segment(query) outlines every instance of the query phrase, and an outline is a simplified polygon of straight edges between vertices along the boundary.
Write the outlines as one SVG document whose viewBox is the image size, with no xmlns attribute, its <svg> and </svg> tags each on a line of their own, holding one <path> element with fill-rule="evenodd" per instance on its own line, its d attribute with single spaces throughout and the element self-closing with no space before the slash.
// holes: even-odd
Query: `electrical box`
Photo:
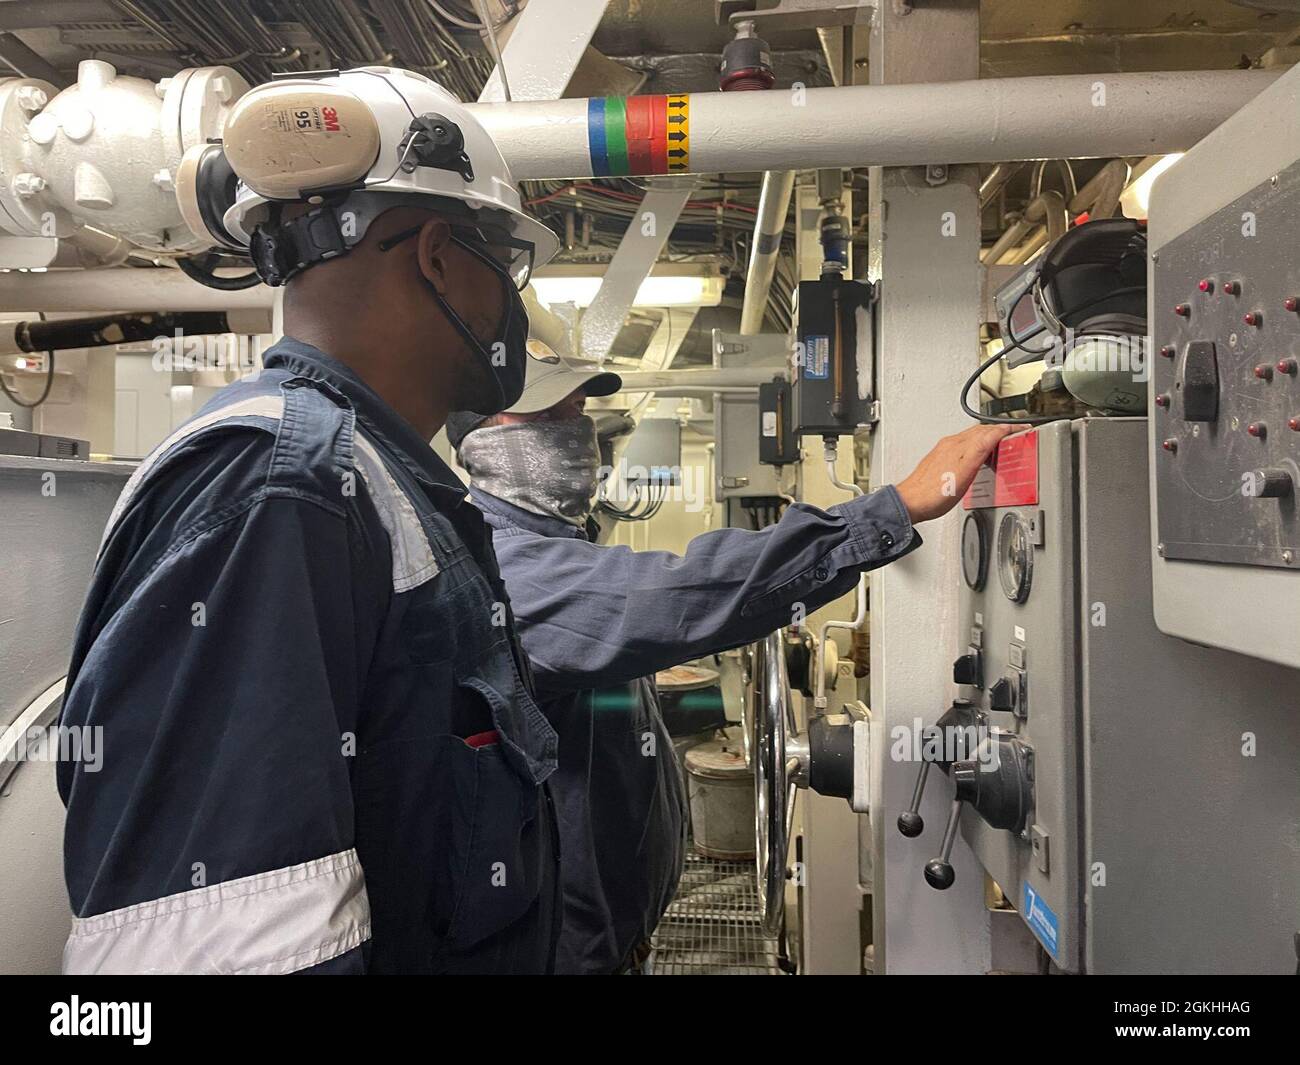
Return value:
<svg viewBox="0 0 1300 1065">
<path fill-rule="evenodd" d="M 783 493 L 777 468 L 762 460 L 762 423 L 758 398 L 752 388 L 741 391 L 718 391 L 713 393 L 715 437 L 715 498 L 719 500 L 778 497 Z M 784 334 L 739 335 L 716 330 L 712 332 L 713 366 L 718 369 L 740 368 L 767 368 L 775 375 L 788 367 L 790 359 L 790 337 Z"/>
<path fill-rule="evenodd" d="M 793 433 L 792 412 L 792 395 L 789 383 L 785 378 L 778 375 L 770 382 L 759 386 L 759 461 L 767 465 L 782 466 L 799 461 L 800 455 L 799 440 Z"/>
<path fill-rule="evenodd" d="M 1165 633 L 1300 668 L 1300 251 L 1300 123 L 1300 68 L 1291 71 L 1197 145 L 1155 183 L 1150 201 L 1150 267 L 1152 366 L 1149 385 L 1154 602 L 1156 621 Z"/>
<path fill-rule="evenodd" d="M 795 435 L 850 435 L 859 427 L 872 422 L 874 363 L 874 320 L 875 286 L 870 283 L 846 280 L 832 274 L 816 281 L 800 281 L 798 295 L 798 346 L 795 351 L 793 392 Z"/>
</svg>

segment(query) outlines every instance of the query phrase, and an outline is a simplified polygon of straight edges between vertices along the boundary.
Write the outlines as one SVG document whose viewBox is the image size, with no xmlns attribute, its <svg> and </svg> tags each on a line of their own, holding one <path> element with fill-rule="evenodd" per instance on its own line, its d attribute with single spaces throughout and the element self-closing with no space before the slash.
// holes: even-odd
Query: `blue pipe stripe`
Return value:
<svg viewBox="0 0 1300 1065">
<path fill-rule="evenodd" d="M 610 171 L 606 140 L 604 99 L 591 97 L 588 102 L 588 131 L 589 153 L 593 174 L 597 176 L 610 176 Z"/>
</svg>

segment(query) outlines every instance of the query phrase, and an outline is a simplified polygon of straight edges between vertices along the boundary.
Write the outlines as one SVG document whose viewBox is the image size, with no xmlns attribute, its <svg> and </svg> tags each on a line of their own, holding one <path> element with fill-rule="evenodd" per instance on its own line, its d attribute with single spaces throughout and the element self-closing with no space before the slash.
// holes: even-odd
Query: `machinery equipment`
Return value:
<svg viewBox="0 0 1300 1065">
<path fill-rule="evenodd" d="M 1161 630 L 1193 641 L 1300 667 L 1300 295 L 1300 260 L 1295 245 L 1300 226 L 1300 71 L 1297 67 L 1199 143 L 1154 184 L 1150 210 L 1152 348 L 1150 449 L 1154 609 Z"/>
<path fill-rule="evenodd" d="M 877 290 L 871 283 L 846 280 L 837 272 L 827 270 L 819 280 L 799 283 L 798 337 L 793 384 L 795 435 L 846 435 L 871 422 L 871 413 L 874 346 L 873 307 Z"/>
<path fill-rule="evenodd" d="M 864 704 L 854 701 L 845 704 L 841 713 L 809 715 L 806 731 L 800 731 L 793 707 L 787 670 L 784 636 L 778 630 L 752 649 L 751 688 L 745 697 L 752 715 L 749 754 L 754 778 L 757 873 L 761 920 L 765 931 L 773 936 L 780 930 L 784 917 L 785 886 L 796 789 L 808 787 L 820 794 L 845 798 L 855 812 L 864 813 L 869 810 L 870 754 L 869 715 Z"/>
<path fill-rule="evenodd" d="M 759 386 L 759 462 L 779 467 L 797 462 L 800 456 L 798 440 L 793 433 L 791 413 L 792 397 L 789 381 L 777 374 L 771 382 Z"/>
</svg>

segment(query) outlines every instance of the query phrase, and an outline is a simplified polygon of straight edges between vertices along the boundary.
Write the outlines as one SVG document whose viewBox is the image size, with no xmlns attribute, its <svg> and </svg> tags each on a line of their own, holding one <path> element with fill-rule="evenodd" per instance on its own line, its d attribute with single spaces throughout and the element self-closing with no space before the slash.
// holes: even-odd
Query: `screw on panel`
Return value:
<svg viewBox="0 0 1300 1065">
<path fill-rule="evenodd" d="M 1294 553 L 1289 549 L 1283 551 L 1282 558 L 1285 563 L 1290 564 L 1294 561 Z"/>
</svg>

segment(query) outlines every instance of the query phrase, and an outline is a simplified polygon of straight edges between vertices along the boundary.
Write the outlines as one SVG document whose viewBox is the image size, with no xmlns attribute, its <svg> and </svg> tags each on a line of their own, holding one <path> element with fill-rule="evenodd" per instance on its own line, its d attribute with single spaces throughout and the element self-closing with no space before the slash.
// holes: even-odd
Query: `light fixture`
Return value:
<svg viewBox="0 0 1300 1065">
<path fill-rule="evenodd" d="M 726 279 L 717 269 L 706 264 L 660 264 L 640 284 L 632 305 L 639 307 L 690 307 L 717 306 L 721 301 Z M 603 268 L 596 266 L 560 264 L 545 267 L 537 271 L 530 282 L 540 302 L 549 307 L 570 302 L 581 308 L 589 307 L 601 287 L 603 275 L 593 271 Z"/>
<path fill-rule="evenodd" d="M 1151 158 L 1135 168 L 1133 179 L 1121 195 L 1120 203 L 1123 213 L 1126 217 L 1137 219 L 1146 219 L 1148 215 L 1151 188 L 1157 178 L 1183 157 L 1183 152 Z"/>
</svg>

